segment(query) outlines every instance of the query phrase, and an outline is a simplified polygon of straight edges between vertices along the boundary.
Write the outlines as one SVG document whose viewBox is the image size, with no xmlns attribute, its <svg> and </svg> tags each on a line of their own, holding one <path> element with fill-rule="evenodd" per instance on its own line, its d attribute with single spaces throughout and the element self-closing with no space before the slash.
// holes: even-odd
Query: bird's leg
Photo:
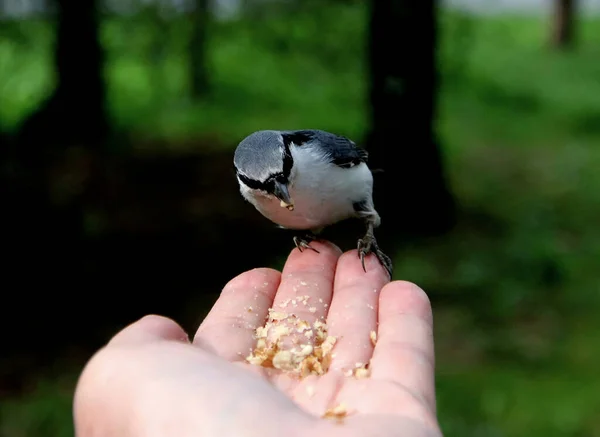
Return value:
<svg viewBox="0 0 600 437">
<path fill-rule="evenodd" d="M 310 249 L 318 253 L 320 252 L 308 244 L 318 238 L 311 232 L 304 232 L 306 233 L 299 234 L 293 237 L 293 241 L 300 252 L 303 252 L 304 249 Z"/>
<path fill-rule="evenodd" d="M 380 249 L 374 235 L 374 229 L 375 225 L 373 217 L 366 217 L 365 222 L 367 229 L 364 237 L 358 240 L 358 252 L 364 272 L 366 269 L 364 259 L 369 253 L 373 253 L 377 257 L 379 261 L 389 274 L 390 278 L 392 277 L 393 267 L 391 259 L 384 253 Z"/>
</svg>

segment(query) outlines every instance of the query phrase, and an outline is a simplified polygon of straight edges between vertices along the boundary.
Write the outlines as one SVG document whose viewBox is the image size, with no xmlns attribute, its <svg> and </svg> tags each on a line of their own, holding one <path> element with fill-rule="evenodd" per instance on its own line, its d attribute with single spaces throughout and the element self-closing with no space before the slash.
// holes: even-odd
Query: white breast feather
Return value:
<svg viewBox="0 0 600 437">
<path fill-rule="evenodd" d="M 357 215 L 353 207 L 354 203 L 367 200 L 373 210 L 372 201 L 373 177 L 365 162 L 351 168 L 340 168 L 328 162 L 322 154 L 312 148 L 292 146 L 291 150 L 294 161 L 291 180 L 293 181 L 289 189 L 295 208 L 291 211 L 281 207 L 278 199 L 247 188 L 244 184 L 240 184 L 242 195 L 260 211 L 267 218 L 285 228 L 301 230 L 318 229 Z"/>
</svg>

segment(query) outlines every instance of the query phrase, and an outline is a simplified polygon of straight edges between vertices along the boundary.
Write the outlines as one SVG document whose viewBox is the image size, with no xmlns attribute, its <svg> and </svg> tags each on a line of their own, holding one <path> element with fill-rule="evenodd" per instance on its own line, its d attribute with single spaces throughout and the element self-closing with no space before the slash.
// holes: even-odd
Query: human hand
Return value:
<svg viewBox="0 0 600 437">
<path fill-rule="evenodd" d="M 367 274 L 363 270 L 355 250 L 344 254 L 330 243 L 311 242 L 320 252 L 292 250 L 282 273 L 265 268 L 248 271 L 230 281 L 190 342 L 185 332 L 172 320 L 157 316 L 147 316 L 124 329 L 90 360 L 79 379 L 74 402 L 75 429 L 77 437 L 232 436 L 238 437 L 255 436 L 266 437 L 283 435 L 304 437 L 367 436 L 440 437 L 435 408 L 434 361 L 431 308 L 426 294 L 414 284 L 398 281 L 388 283 L 388 276 L 373 255 L 366 260 Z M 310 322 L 325 318 L 331 335 L 338 337 L 329 371 L 322 376 L 294 377 L 282 372 L 249 364 L 244 360 L 255 344 L 254 328 L 265 323 L 269 307 L 279 308 L 297 296 L 309 296 L 310 305 L 289 307 L 297 316 Z M 348 415 L 342 420 L 323 419 L 325 410 L 340 404 L 347 406 Z M 346 376 L 346 370 L 370 361 L 370 377 L 362 379 Z M 377 343 L 373 348 L 370 331 L 377 331 Z"/>
</svg>

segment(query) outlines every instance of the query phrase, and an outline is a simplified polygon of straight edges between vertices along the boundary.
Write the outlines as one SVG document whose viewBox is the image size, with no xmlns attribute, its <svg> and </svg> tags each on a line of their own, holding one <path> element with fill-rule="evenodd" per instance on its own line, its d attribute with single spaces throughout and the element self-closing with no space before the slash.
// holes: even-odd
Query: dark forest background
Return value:
<svg viewBox="0 0 600 437">
<path fill-rule="evenodd" d="M 232 151 L 243 137 L 258 129 L 320 128 L 348 136 L 369 148 L 374 166 L 385 170 L 376 181 L 376 204 L 383 218 L 379 244 L 395 259 L 395 278 L 416 282 L 431 295 L 436 322 L 437 376 L 440 421 L 446 436 L 470 437 L 599 437 L 600 429 L 600 18 L 573 0 L 548 1 L 546 10 L 494 14 L 445 6 L 433 0 L 242 0 L 238 2 L 186 1 L 2 0 L 0 7 L 0 275 L 0 437 L 72 436 L 71 396 L 78 373 L 90 355 L 121 327 L 150 312 L 171 316 L 191 331 L 208 311 L 223 285 L 239 272 L 258 266 L 280 267 L 292 247 L 291 239 L 273 226 L 240 197 L 232 168 Z M 347 250 L 355 246 L 357 234 L 341 226 L 333 240 Z"/>
</svg>

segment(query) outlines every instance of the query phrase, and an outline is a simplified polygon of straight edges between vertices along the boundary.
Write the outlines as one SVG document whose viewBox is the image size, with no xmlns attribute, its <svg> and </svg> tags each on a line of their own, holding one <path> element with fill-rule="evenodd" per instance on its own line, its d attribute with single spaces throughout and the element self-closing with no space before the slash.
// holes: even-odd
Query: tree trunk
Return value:
<svg viewBox="0 0 600 437">
<path fill-rule="evenodd" d="M 95 0 L 56 0 L 57 19 L 54 64 L 56 86 L 52 94 L 22 124 L 16 137 L 11 157 L 15 178 L 11 184 L 12 198 L 18 205 L 15 210 L 15 225 L 28 237 L 36 241 L 46 238 L 57 238 L 66 241 L 78 239 L 83 226 L 81 202 L 90 178 L 91 164 L 106 145 L 108 134 L 108 122 L 105 104 L 105 86 L 103 78 L 103 53 L 99 40 L 98 20 Z"/>
<path fill-rule="evenodd" d="M 90 150 L 100 150 L 105 143 L 108 132 L 108 124 L 105 103 L 105 86 L 103 78 L 103 53 L 99 40 L 96 0 L 56 0 L 57 22 L 54 67 L 57 82 L 53 94 L 44 102 L 24 122 L 17 137 L 18 146 L 17 155 L 31 164 L 31 160 L 44 161 L 50 154 L 59 153 L 75 145 Z"/>
<path fill-rule="evenodd" d="M 454 202 L 447 185 L 441 154 L 434 127 L 436 115 L 437 76 L 436 61 L 437 26 L 436 17 L 436 0 L 371 0 L 369 55 L 371 82 L 370 94 L 371 112 L 371 130 L 367 143 L 370 154 L 371 168 L 384 170 L 375 177 L 375 197 L 376 207 L 382 216 L 382 228 L 380 232 L 390 236 L 411 235 L 431 235 L 448 230 L 454 224 Z"/>
<path fill-rule="evenodd" d="M 3 173 L 7 187 L 1 215 L 0 238 L 5 253 L 9 255 L 3 268 L 6 295 L 11 297 L 11 305 L 4 305 L 6 314 L 0 315 L 0 329 L 12 332 L 7 351 L 13 348 L 38 356 L 52 353 L 52 342 L 38 342 L 32 350 L 31 341 L 51 329 L 53 338 L 70 338 L 89 314 L 84 310 L 70 308 L 77 303 L 68 296 L 74 291 L 87 294 L 93 284 L 82 283 L 80 278 L 85 268 L 83 264 L 84 197 L 89 187 L 93 163 L 107 142 L 108 124 L 104 103 L 103 58 L 99 40 L 95 0 L 57 0 L 56 7 L 58 17 L 54 63 L 56 86 L 50 97 L 24 121 L 12 143 L 7 166 L 10 170 Z M 66 325 L 65 320 L 71 321 L 71 332 L 63 331 L 57 327 Z M 15 330 L 11 321 L 16 319 L 19 329 Z"/>
<path fill-rule="evenodd" d="M 555 7 L 553 28 L 552 37 L 552 42 L 554 47 L 560 49 L 570 48 L 575 43 L 575 18 L 576 0 L 555 0 L 554 8 Z"/>
<path fill-rule="evenodd" d="M 150 3 L 143 6 L 140 15 L 144 16 L 151 26 L 151 33 L 152 37 L 148 55 L 147 69 L 153 89 L 153 97 L 156 103 L 160 105 L 164 102 L 164 85 L 168 80 L 165 71 L 165 65 L 168 57 L 169 45 L 169 38 L 170 27 L 167 19 L 161 15 L 162 11 L 161 4 Z"/>
<path fill-rule="evenodd" d="M 209 0 L 194 0 L 195 7 L 192 13 L 192 35 L 190 39 L 189 55 L 190 57 L 190 76 L 191 94 L 193 99 L 200 99 L 206 96 L 209 90 L 208 68 L 207 61 L 207 28 L 210 16 L 209 5 Z"/>
</svg>

